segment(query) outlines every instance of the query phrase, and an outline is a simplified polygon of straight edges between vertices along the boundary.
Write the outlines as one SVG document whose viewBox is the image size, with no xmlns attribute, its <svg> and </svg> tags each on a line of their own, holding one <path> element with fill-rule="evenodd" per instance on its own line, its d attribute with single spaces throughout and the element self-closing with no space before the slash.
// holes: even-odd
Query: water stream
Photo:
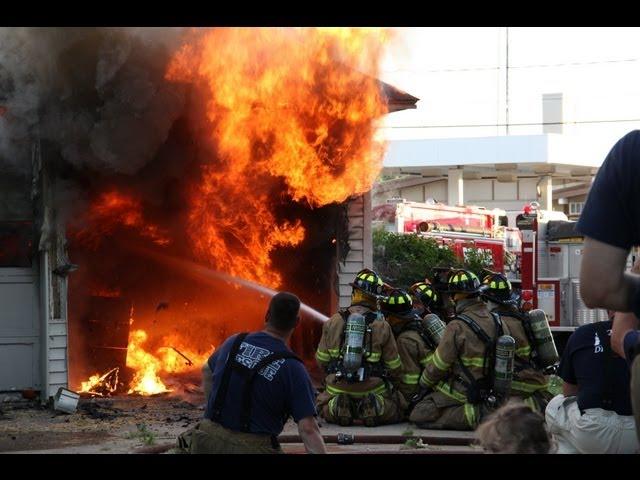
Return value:
<svg viewBox="0 0 640 480">
<path fill-rule="evenodd" d="M 139 247 L 133 247 L 132 249 L 141 254 L 154 260 L 170 266 L 203 280 L 208 281 L 214 280 L 218 281 L 221 280 L 247 288 L 251 289 L 270 298 L 274 296 L 278 291 L 272 289 L 251 281 L 232 276 L 228 274 L 211 269 L 192 261 L 167 255 L 156 251 Z M 328 317 L 314 309 L 305 303 L 301 303 L 300 309 L 305 315 L 314 320 L 322 322 L 326 322 Z"/>
</svg>

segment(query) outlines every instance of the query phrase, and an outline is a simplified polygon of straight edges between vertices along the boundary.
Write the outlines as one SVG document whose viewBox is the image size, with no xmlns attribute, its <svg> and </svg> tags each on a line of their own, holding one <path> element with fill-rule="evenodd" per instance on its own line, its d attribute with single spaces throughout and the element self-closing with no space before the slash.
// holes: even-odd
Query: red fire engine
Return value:
<svg viewBox="0 0 640 480">
<path fill-rule="evenodd" d="M 522 306 L 526 309 L 537 308 L 544 310 L 552 327 L 570 330 L 585 323 L 606 320 L 608 314 L 603 310 L 587 308 L 580 296 L 580 268 L 583 250 L 583 238 L 575 229 L 575 222 L 568 221 L 567 217 L 561 212 L 540 211 L 536 202 L 524 207 L 522 213 L 516 217 L 516 223 L 521 235 L 522 245 L 518 260 L 519 266 L 517 277 L 511 282 L 521 289 Z"/>
<path fill-rule="evenodd" d="M 486 252 L 488 261 L 487 268 L 501 272 L 504 268 L 505 244 L 504 238 L 507 219 L 505 211 L 500 209 L 488 210 L 482 207 L 471 206 L 455 207 L 434 202 L 430 203 L 409 202 L 403 199 L 393 199 L 384 204 L 373 208 L 373 220 L 384 221 L 388 230 L 400 233 L 413 233 L 433 238 L 443 245 L 449 246 L 460 259 L 464 258 L 468 248 L 475 248 Z"/>
<path fill-rule="evenodd" d="M 508 227 L 506 212 L 498 209 L 490 210 L 480 207 L 453 207 L 437 203 L 408 202 L 401 199 L 394 199 L 373 209 L 373 221 L 383 221 L 387 230 L 402 233 L 414 233 L 435 238 L 444 245 L 450 246 L 459 258 L 464 258 L 466 249 L 472 247 L 490 252 L 491 263 L 487 268 L 496 271 L 503 271 L 511 281 L 515 291 L 520 291 L 522 306 L 526 309 L 542 309 L 546 314 L 559 351 L 562 351 L 571 332 L 580 325 L 607 319 L 606 311 L 587 308 L 581 300 L 579 274 L 584 240 L 575 231 L 575 222 L 570 222 L 564 213 L 560 212 L 540 210 L 536 202 L 524 206 L 522 212 L 515 218 L 517 228 Z M 627 266 L 632 264 L 635 257 L 632 251 Z"/>
<path fill-rule="evenodd" d="M 516 228 L 508 228 L 506 211 L 498 209 L 489 210 L 478 206 L 453 207 L 435 202 L 429 203 L 408 202 L 402 199 L 392 199 L 386 204 L 373 208 L 373 220 L 384 221 L 388 230 L 400 233 L 414 233 L 434 238 L 443 245 L 448 245 L 461 260 L 469 247 L 486 251 L 488 260 L 487 268 L 496 271 L 503 271 L 511 281 L 515 290 L 520 291 L 523 307 L 528 309 L 539 308 L 545 311 L 551 325 L 556 329 L 572 330 L 582 324 L 604 319 L 607 312 L 588 309 L 581 300 L 579 290 L 579 270 L 582 251 L 582 238 L 574 230 L 564 213 L 540 210 L 537 203 L 527 204 L 516 218 Z M 569 234 L 561 233 L 568 228 Z"/>
</svg>

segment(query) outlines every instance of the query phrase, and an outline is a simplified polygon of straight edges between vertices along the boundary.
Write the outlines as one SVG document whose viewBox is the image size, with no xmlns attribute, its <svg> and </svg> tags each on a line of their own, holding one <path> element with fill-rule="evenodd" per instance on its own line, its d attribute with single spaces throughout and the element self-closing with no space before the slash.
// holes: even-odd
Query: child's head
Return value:
<svg viewBox="0 0 640 480">
<path fill-rule="evenodd" d="M 530 407 L 519 401 L 511 401 L 492 414 L 476 429 L 475 436 L 479 444 L 489 453 L 511 453 L 515 454 L 538 453 L 550 453 L 552 445 L 552 439 L 546 429 L 543 416 L 536 412 L 532 411 Z"/>
</svg>

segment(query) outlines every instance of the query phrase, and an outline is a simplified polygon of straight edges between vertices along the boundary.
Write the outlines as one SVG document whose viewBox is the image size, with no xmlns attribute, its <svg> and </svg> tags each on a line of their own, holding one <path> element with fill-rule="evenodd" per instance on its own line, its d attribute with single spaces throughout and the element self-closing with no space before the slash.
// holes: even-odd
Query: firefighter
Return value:
<svg viewBox="0 0 640 480">
<path fill-rule="evenodd" d="M 433 281 L 430 283 L 438 295 L 437 305 L 431 308 L 433 313 L 437 313 L 443 321 L 447 322 L 455 317 L 455 311 L 451 296 L 448 291 L 448 281 L 453 269 L 446 267 L 437 267 L 433 269 Z"/>
<path fill-rule="evenodd" d="M 423 320 L 417 311 L 413 309 L 413 302 L 411 296 L 403 290 L 395 289 L 386 296 L 381 303 L 381 308 L 387 321 L 391 326 L 398 348 L 403 367 L 403 370 L 399 385 L 399 389 L 404 396 L 408 404 L 413 396 L 418 393 L 418 381 L 428 357 L 435 348 L 434 344 L 429 335 Z"/>
<path fill-rule="evenodd" d="M 318 410 L 326 422 L 349 426 L 356 420 L 360 420 L 367 426 L 394 423 L 402 420 L 406 405 L 403 396 L 397 389 L 402 371 L 402 364 L 391 328 L 379 310 L 380 297 L 383 292 L 384 284 L 376 272 L 366 269 L 357 274 L 352 286 L 351 306 L 336 313 L 323 325 L 322 334 L 316 353 L 316 359 L 327 375 L 325 379 L 325 390 L 318 396 L 317 403 Z"/>
<path fill-rule="evenodd" d="M 417 307 L 418 313 L 422 319 L 423 318 L 430 313 L 439 314 L 442 306 L 441 297 L 431 283 L 427 280 L 424 282 L 418 282 L 412 285 L 409 290 L 414 300 L 413 304 Z"/>
<path fill-rule="evenodd" d="M 526 314 L 521 313 L 518 307 L 518 296 L 513 290 L 511 284 L 504 274 L 492 272 L 483 278 L 483 283 L 486 288 L 482 295 L 487 304 L 490 311 L 499 316 L 505 331 L 515 339 L 516 345 L 514 363 L 514 377 L 511 386 L 511 396 L 521 399 L 533 410 L 544 413 L 547 404 L 553 396 L 548 390 L 549 384 L 548 379 L 534 362 L 533 358 L 535 343 Z"/>
<path fill-rule="evenodd" d="M 492 393 L 490 382 L 495 354 L 495 342 L 502 333 L 502 329 L 497 318 L 491 315 L 487 307 L 479 296 L 484 287 L 476 275 L 467 270 L 455 270 L 449 275 L 448 290 L 455 305 L 455 317 L 447 324 L 442 338 L 433 354 L 429 357 L 419 381 L 422 399 L 415 399 L 417 402 L 410 415 L 410 420 L 423 428 L 466 430 L 474 430 L 484 415 L 493 410 L 496 400 Z"/>
<path fill-rule="evenodd" d="M 308 453 L 327 453 L 316 419 L 315 392 L 303 363 L 287 346 L 299 320 L 300 299 L 289 292 L 279 292 L 272 297 L 265 318 L 265 327 L 259 332 L 241 333 L 228 338 L 209 358 L 203 368 L 205 393 L 207 402 L 204 417 L 193 427 L 178 436 L 177 445 L 173 453 L 213 454 L 260 453 L 283 453 L 277 439 L 290 415 L 298 425 L 298 430 Z"/>
</svg>

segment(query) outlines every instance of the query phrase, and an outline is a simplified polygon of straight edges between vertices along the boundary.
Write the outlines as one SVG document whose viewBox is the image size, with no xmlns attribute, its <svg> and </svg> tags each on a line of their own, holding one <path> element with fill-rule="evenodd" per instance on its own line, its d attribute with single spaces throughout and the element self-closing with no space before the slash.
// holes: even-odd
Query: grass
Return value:
<svg viewBox="0 0 640 480">
<path fill-rule="evenodd" d="M 132 439 L 138 439 L 142 441 L 145 445 L 151 445 L 155 444 L 155 433 L 148 429 L 147 425 L 143 423 L 141 424 L 137 424 L 137 431 L 131 432 L 127 436 L 127 438 Z"/>
<path fill-rule="evenodd" d="M 403 449 L 412 449 L 427 448 L 427 445 L 423 443 L 423 439 L 413 437 L 414 433 L 414 429 L 408 428 L 402 433 L 403 437 L 407 437 L 403 445 Z"/>
</svg>

